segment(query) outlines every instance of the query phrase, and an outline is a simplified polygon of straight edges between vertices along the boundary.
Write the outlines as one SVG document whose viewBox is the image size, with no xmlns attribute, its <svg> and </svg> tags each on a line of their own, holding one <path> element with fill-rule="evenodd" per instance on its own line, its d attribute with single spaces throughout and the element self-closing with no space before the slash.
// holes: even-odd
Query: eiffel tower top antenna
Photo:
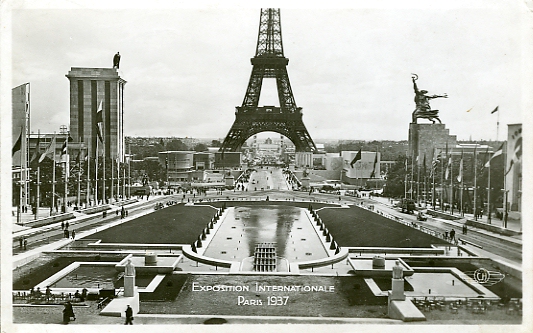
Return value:
<svg viewBox="0 0 533 333">
<path fill-rule="evenodd" d="M 255 57 L 260 57 L 264 56 L 271 57 L 279 57 L 284 58 L 282 38 L 281 32 L 280 11 L 279 9 L 270 9 L 262 9 L 261 13 L 257 44 Z"/>
</svg>

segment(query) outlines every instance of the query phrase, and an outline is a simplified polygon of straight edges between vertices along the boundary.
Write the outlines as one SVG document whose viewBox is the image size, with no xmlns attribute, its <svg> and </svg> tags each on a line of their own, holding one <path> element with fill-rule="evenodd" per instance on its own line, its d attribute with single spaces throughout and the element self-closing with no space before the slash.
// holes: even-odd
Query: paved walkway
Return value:
<svg viewBox="0 0 533 333">
<path fill-rule="evenodd" d="M 485 214 L 482 217 L 477 219 L 477 222 L 484 223 L 490 225 L 496 226 L 514 231 L 521 232 L 521 219 L 508 219 L 507 228 L 505 228 L 503 220 L 494 217 L 493 216 L 489 224 L 488 218 Z M 473 214 L 466 214 L 462 215 L 455 210 L 453 214 L 449 211 L 442 212 L 439 208 L 435 209 L 435 210 L 451 216 L 453 216 L 459 219 L 466 220 L 466 219 L 474 221 L 475 219 Z M 372 200 L 376 201 L 382 204 L 392 207 L 393 205 L 390 201 L 390 199 L 385 197 L 372 197 Z M 426 209 L 433 209 L 429 206 L 425 207 L 427 208 L 422 208 L 422 212 Z M 516 237 L 521 239 L 521 234 Z"/>
</svg>

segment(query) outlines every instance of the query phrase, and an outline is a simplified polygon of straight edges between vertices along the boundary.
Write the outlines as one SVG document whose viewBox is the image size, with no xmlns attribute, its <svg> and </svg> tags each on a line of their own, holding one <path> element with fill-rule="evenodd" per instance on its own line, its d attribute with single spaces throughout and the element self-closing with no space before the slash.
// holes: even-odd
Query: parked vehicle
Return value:
<svg viewBox="0 0 533 333">
<path fill-rule="evenodd" d="M 402 213 L 405 213 L 412 214 L 416 208 L 416 206 L 413 200 L 404 198 L 404 199 L 401 200 L 400 205 Z"/>
</svg>

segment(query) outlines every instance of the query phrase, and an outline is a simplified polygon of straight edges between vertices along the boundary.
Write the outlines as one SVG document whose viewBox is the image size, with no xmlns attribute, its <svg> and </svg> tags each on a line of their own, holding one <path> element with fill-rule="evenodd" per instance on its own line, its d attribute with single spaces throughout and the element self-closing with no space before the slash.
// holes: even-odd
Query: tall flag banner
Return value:
<svg viewBox="0 0 533 333">
<path fill-rule="evenodd" d="M 423 175 L 425 178 L 426 174 L 426 155 L 424 152 L 423 165 Z"/>
<path fill-rule="evenodd" d="M 97 136 L 101 143 L 102 141 L 103 143 L 103 139 L 101 127 L 103 123 L 103 114 L 102 101 L 101 101 L 98 108 L 96 116 L 96 128 Z"/>
<path fill-rule="evenodd" d="M 30 166 L 33 168 L 37 168 L 39 163 L 41 153 L 40 150 L 40 135 L 38 135 L 34 153 L 33 153 L 31 158 L 30 161 Z"/>
<path fill-rule="evenodd" d="M 41 163 L 48 155 L 52 154 L 55 148 L 55 146 L 56 136 L 54 135 L 50 143 L 43 153 L 40 157 L 39 159 L 39 163 Z"/>
<path fill-rule="evenodd" d="M 492 114 L 498 111 L 499 107 L 498 105 L 492 112 L 491 110 L 491 114 Z"/>
<path fill-rule="evenodd" d="M 459 175 L 457 177 L 457 181 L 460 182 L 462 181 L 463 175 L 463 152 L 461 152 L 461 158 L 459 168 Z"/>
<path fill-rule="evenodd" d="M 83 159 L 84 161 L 84 154 L 83 149 L 80 149 L 76 158 L 76 164 L 78 165 L 80 164 Z"/>
<path fill-rule="evenodd" d="M 446 169 L 445 174 L 445 179 L 448 180 L 450 171 L 452 164 L 452 158 L 450 154 Z"/>
<path fill-rule="evenodd" d="M 27 161 L 29 128 L 30 108 L 30 83 L 24 83 L 12 89 L 11 112 L 12 110 L 12 141 L 14 145 L 12 148 L 12 166 L 19 166 L 28 162 Z"/>
<path fill-rule="evenodd" d="M 78 169 L 81 174 L 81 160 L 85 159 L 84 158 L 83 149 L 80 149 L 78 152 L 77 156 L 75 160 L 75 162 L 70 171 L 72 173 L 75 168 L 79 168 Z"/>
<path fill-rule="evenodd" d="M 437 154 L 437 150 L 435 147 L 433 154 L 432 162 L 432 166 L 430 174 L 432 176 L 435 174 L 439 163 L 440 163 L 440 154 L 441 153 Z"/>
<path fill-rule="evenodd" d="M 353 166 L 357 161 L 361 160 L 362 156 L 361 147 L 358 152 L 354 158 L 351 162 L 350 165 L 352 169 L 353 167 Z"/>
<path fill-rule="evenodd" d="M 487 145 L 486 151 L 483 158 L 483 162 L 481 167 L 480 172 L 483 172 L 486 164 L 487 164 L 488 160 L 487 161 L 489 148 Z"/>
<path fill-rule="evenodd" d="M 67 153 L 67 146 L 68 138 L 69 137 L 65 138 L 65 141 L 62 146 L 61 151 L 61 156 L 66 155 Z"/>
<path fill-rule="evenodd" d="M 371 173 L 370 178 L 375 178 L 376 164 L 377 166 L 378 158 L 378 154 L 376 151 L 375 156 L 373 167 L 373 169 Z"/>
<path fill-rule="evenodd" d="M 23 131 L 21 128 L 21 132 L 19 136 L 12 149 L 12 156 L 17 152 L 21 150 L 22 142 L 22 137 Z"/>
<path fill-rule="evenodd" d="M 511 159 L 509 167 L 505 174 L 508 174 L 511 170 L 514 164 L 520 161 L 521 160 L 522 152 L 522 128 L 520 127 L 519 129 L 515 130 L 515 132 L 511 135 L 511 139 L 509 141 L 508 147 L 512 148 L 510 149 Z"/>
<path fill-rule="evenodd" d="M 503 154 L 503 148 L 505 144 L 505 142 L 504 142 L 497 151 L 493 154 L 489 160 L 484 166 L 484 167 L 488 167 L 490 166 L 490 162 L 495 158 Z"/>
</svg>

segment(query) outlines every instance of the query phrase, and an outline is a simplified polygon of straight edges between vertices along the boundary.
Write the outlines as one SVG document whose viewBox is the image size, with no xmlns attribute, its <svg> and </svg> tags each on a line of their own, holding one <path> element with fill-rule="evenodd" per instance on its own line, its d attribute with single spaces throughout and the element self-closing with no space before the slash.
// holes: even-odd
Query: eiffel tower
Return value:
<svg viewBox="0 0 533 333">
<path fill-rule="evenodd" d="M 236 108 L 236 119 L 221 146 L 219 152 L 237 152 L 247 139 L 257 133 L 268 131 L 276 132 L 290 139 L 295 146 L 296 152 L 310 152 L 315 151 L 316 147 L 307 130 L 302 120 L 302 108 L 296 105 L 290 84 L 286 67 L 290 60 L 284 56 L 281 32 L 280 9 L 261 9 L 259 31 L 255 57 L 250 60 L 253 67 L 246 93 L 242 105 Z M 264 78 L 275 78 L 280 106 L 276 107 L 270 106 L 258 106 L 262 85 Z"/>
</svg>

